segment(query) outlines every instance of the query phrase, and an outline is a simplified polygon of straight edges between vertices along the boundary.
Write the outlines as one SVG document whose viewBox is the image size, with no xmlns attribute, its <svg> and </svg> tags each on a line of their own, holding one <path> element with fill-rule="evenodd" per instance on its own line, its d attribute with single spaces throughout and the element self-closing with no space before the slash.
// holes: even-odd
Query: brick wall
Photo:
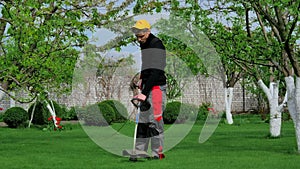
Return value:
<svg viewBox="0 0 300 169">
<path fill-rule="evenodd" d="M 183 102 L 192 104 L 199 105 L 204 102 L 208 102 L 213 103 L 215 108 L 220 110 L 224 110 L 224 91 L 223 87 L 222 82 L 216 79 L 210 78 L 200 78 L 200 80 L 194 79 L 188 79 L 183 90 L 183 95 L 179 98 L 175 99 Z M 52 93 L 51 98 L 59 103 L 67 106 L 68 107 L 74 106 L 76 105 L 81 106 L 98 102 L 106 99 L 104 96 L 99 94 L 99 93 L 103 92 L 103 88 L 97 84 L 97 79 L 93 78 L 89 78 L 88 85 L 83 85 L 73 88 L 72 94 L 62 96 L 58 98 Z M 132 98 L 133 94 L 129 88 L 129 84 L 131 80 L 129 77 L 116 77 L 112 83 L 113 84 L 111 88 L 112 93 L 111 99 L 116 99 L 121 101 L 127 108 L 132 106 L 129 100 Z M 234 91 L 232 109 L 233 112 L 243 111 L 244 107 L 246 111 L 252 109 L 257 109 L 257 99 L 249 93 L 247 93 L 243 94 L 243 90 L 240 84 L 235 84 Z M 0 109 L 0 113 L 3 112 L 12 105 L 15 106 L 19 106 L 28 109 L 30 104 L 13 103 L 13 101 L 6 96 L 0 103 L 0 108 L 4 109 Z M 242 97 L 245 95 L 245 98 Z"/>
</svg>

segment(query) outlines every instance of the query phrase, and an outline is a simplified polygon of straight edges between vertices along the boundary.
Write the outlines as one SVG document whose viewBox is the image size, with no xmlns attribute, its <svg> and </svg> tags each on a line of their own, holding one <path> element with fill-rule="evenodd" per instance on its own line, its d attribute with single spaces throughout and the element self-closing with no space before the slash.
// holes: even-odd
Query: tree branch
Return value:
<svg viewBox="0 0 300 169">
<path fill-rule="evenodd" d="M 269 41 L 265 27 L 263 23 L 260 15 L 259 12 L 255 11 L 257 17 L 260 25 L 262 29 L 263 34 L 266 41 L 268 44 Z"/>
</svg>

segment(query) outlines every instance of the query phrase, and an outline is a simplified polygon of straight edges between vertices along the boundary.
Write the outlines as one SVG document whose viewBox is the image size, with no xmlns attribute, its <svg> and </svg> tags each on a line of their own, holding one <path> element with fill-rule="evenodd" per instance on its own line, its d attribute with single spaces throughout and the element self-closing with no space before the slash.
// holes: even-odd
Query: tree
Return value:
<svg viewBox="0 0 300 169">
<path fill-rule="evenodd" d="M 46 99 L 48 92 L 54 92 L 58 94 L 64 93 L 70 91 L 74 66 L 79 56 L 79 48 L 83 46 L 88 39 L 86 31 L 91 31 L 95 28 L 109 23 L 111 18 L 117 18 L 127 14 L 123 12 L 125 8 L 133 2 L 128 0 L 121 3 L 113 2 L 106 4 L 106 1 L 96 1 L 84 0 L 86 1 L 60 0 L 56 1 L 52 0 L 48 1 L 25 1 L 17 0 L 15 1 L 0 1 L 1 10 L 0 25 L 0 55 L 2 59 L 0 61 L 0 86 L 1 93 L 0 98 L 3 99 L 2 91 L 19 102 L 23 103 L 33 101 L 38 95 L 42 99 Z M 28 94 L 27 96 L 16 95 L 16 97 L 10 94 L 11 91 L 24 92 Z M 47 107 L 51 108 L 48 102 Z M 55 111 L 49 109 L 51 113 Z"/>
<path fill-rule="evenodd" d="M 293 120 L 296 132 L 296 135 L 298 150 L 300 152 L 300 100 L 300 70 L 299 57 L 297 57 L 297 52 L 299 55 L 299 48 L 297 48 L 297 41 L 300 35 L 300 30 L 299 26 L 300 22 L 299 12 L 300 8 L 300 1 L 283 1 L 275 2 L 267 0 L 268 1 L 250 1 L 250 4 L 253 8 L 256 13 L 257 18 L 261 20 L 260 25 L 263 31 L 267 28 L 271 29 L 275 36 L 280 50 L 280 62 L 273 62 L 276 67 L 283 73 L 285 77 L 285 81 L 287 89 L 287 100 L 289 112 Z M 263 35 L 268 35 L 265 31 Z"/>
<path fill-rule="evenodd" d="M 229 124 L 233 123 L 231 112 L 231 106 L 233 94 L 233 88 L 235 84 L 239 81 L 243 74 L 243 70 L 238 67 L 233 61 L 227 58 L 236 55 L 243 54 L 241 49 L 244 48 L 244 45 L 237 45 L 244 34 L 240 34 L 240 30 L 241 24 L 233 26 L 226 23 L 222 23 L 222 19 L 218 18 L 220 14 L 216 11 L 212 10 L 206 6 L 201 2 L 200 3 L 193 1 L 186 1 L 187 5 L 180 5 L 180 2 L 175 1 L 170 9 L 173 14 L 182 18 L 186 20 L 190 24 L 194 25 L 195 29 L 204 34 L 209 38 L 205 41 L 210 41 L 218 54 L 218 55 L 214 61 L 218 62 L 211 68 L 217 69 L 220 72 L 212 71 L 209 72 L 198 71 L 212 77 L 217 76 L 223 82 L 225 99 L 226 117 Z M 228 18 L 224 17 L 224 21 L 226 19 L 233 22 L 240 23 L 237 21 L 241 21 L 240 17 Z M 192 35 L 196 35 L 194 30 L 187 28 L 187 31 L 191 31 Z M 200 62 L 201 67 L 208 67 L 208 64 L 203 64 L 203 61 Z M 199 41 L 199 37 L 195 36 L 191 38 Z M 204 62 L 206 62 L 207 58 L 204 58 Z M 218 66 L 217 63 L 221 63 Z"/>
<path fill-rule="evenodd" d="M 277 56 L 276 51 L 276 45 L 272 45 L 272 36 L 269 42 L 265 41 L 261 33 L 255 26 L 255 24 L 258 24 L 256 20 L 251 19 L 250 14 L 250 9 L 248 9 L 246 4 L 240 3 L 234 2 L 236 3 L 225 3 L 224 5 L 218 4 L 215 8 L 221 11 L 227 17 L 232 18 L 225 20 L 229 20 L 232 25 L 232 30 L 235 30 L 235 38 L 228 39 L 229 43 L 232 41 L 236 41 L 236 45 L 235 45 L 233 50 L 231 50 L 235 55 L 229 55 L 228 60 L 233 61 L 235 65 L 240 65 L 248 74 L 253 76 L 258 84 L 263 90 L 266 93 L 269 104 L 270 112 L 270 132 L 271 136 L 276 137 L 280 136 L 281 120 L 281 114 L 284 103 L 280 105 L 278 104 L 279 100 L 278 86 L 277 85 L 276 78 L 279 72 L 273 69 L 274 65 L 269 64 L 269 56 Z M 270 82 L 270 88 L 268 89 L 263 81 L 271 81 Z M 232 16 L 225 14 L 230 12 Z M 270 78 L 269 80 L 266 78 Z"/>
<path fill-rule="evenodd" d="M 168 99 L 172 100 L 182 96 L 183 89 L 185 88 L 188 82 L 188 78 L 186 78 L 192 75 L 197 75 L 199 71 L 199 62 L 202 62 L 201 61 L 195 53 L 188 45 L 181 42 L 180 40 L 170 36 L 160 33 L 158 35 L 165 45 L 167 52 L 167 64 L 165 69 L 167 78 L 168 93 L 167 94 Z M 165 25 L 164 21 L 160 21 L 162 22 L 160 26 L 157 27 L 163 30 Z M 160 25 L 159 21 L 157 24 Z"/>
<path fill-rule="evenodd" d="M 99 64 L 96 75 L 97 79 L 97 83 L 99 87 L 100 88 L 96 91 L 101 91 L 101 95 L 100 98 L 111 99 L 115 94 L 115 96 L 120 94 L 121 90 L 125 88 L 123 88 L 124 82 L 124 77 L 127 78 L 128 76 L 123 73 L 125 72 L 129 74 L 130 69 L 129 68 L 134 62 L 134 61 L 131 54 L 129 56 L 117 59 L 110 58 L 106 58 L 101 64 Z M 131 78 L 130 77 L 127 79 L 129 80 Z"/>
<path fill-rule="evenodd" d="M 96 27 L 100 27 L 111 22 L 111 18 L 124 18 L 127 14 L 127 6 L 134 2 L 129 0 L 119 3 L 115 1 L 108 4 L 104 1 L 92 1 L 88 0 L 82 1 L 65 0 L 43 2 L 37 1 L 0 1 L 1 8 L 0 29 L 0 41 L 1 39 L 0 51 L 2 59 L 0 63 L 1 71 L 0 79 L 2 90 L 7 94 L 13 90 L 17 91 L 22 90 L 30 94 L 27 98 L 13 98 L 20 102 L 29 102 L 33 100 L 37 94 L 41 94 L 47 91 L 59 93 L 69 91 L 74 67 L 79 55 L 79 48 L 85 44 L 88 39 L 86 31 L 92 31 Z"/>
<path fill-rule="evenodd" d="M 297 47 L 297 41 L 299 38 L 299 14 L 300 2 L 296 1 L 277 1 L 275 2 L 270 0 L 264 1 L 257 0 L 249 1 L 239 1 L 221 0 L 216 3 L 221 5 L 216 6 L 218 10 L 224 10 L 225 8 L 228 14 L 231 10 L 237 14 L 244 13 L 245 19 L 244 31 L 247 32 L 247 38 L 245 38 L 247 45 L 243 51 L 247 52 L 250 55 L 246 58 L 240 57 L 233 58 L 237 64 L 238 64 L 257 78 L 258 83 L 267 95 L 269 100 L 271 113 L 270 114 L 270 131 L 272 136 L 280 136 L 281 114 L 280 110 L 284 104 L 278 105 L 278 81 L 281 80 L 281 75 L 285 76 L 287 95 L 288 100 L 287 100 L 289 111 L 295 125 L 296 134 L 298 149 L 300 152 L 300 136 L 299 103 L 299 91 L 297 91 L 300 72 L 299 65 L 299 61 L 296 57 L 299 49 Z M 270 88 L 267 88 L 263 82 L 262 78 L 266 76 L 270 78 Z M 295 78 L 297 82 L 293 82 Z"/>
</svg>

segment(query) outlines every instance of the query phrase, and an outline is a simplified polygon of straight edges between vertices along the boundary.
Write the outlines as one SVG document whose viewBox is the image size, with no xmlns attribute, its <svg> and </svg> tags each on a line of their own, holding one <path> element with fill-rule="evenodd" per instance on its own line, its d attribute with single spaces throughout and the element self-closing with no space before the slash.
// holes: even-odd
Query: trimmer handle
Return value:
<svg viewBox="0 0 300 169">
<path fill-rule="evenodd" d="M 131 101 L 133 105 L 137 108 L 139 108 L 141 106 L 141 102 L 144 101 L 138 98 L 132 98 Z"/>
</svg>

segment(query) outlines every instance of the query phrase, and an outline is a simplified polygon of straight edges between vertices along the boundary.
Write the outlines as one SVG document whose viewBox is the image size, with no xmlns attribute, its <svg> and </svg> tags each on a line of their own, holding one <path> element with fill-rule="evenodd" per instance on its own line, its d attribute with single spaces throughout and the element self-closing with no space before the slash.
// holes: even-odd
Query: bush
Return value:
<svg viewBox="0 0 300 169">
<path fill-rule="evenodd" d="M 48 123 L 48 120 L 47 120 L 51 115 L 49 111 L 45 102 L 37 101 L 36 105 L 32 122 L 34 124 L 40 125 L 44 125 Z M 61 117 L 64 114 L 66 114 L 64 109 L 62 109 L 58 103 L 52 100 L 55 111 L 57 117 Z M 31 118 L 32 111 L 35 103 L 34 103 L 29 107 L 28 111 L 29 119 Z M 51 101 L 48 101 L 48 102 L 51 106 L 52 108 Z"/>
<path fill-rule="evenodd" d="M 20 107 L 13 107 L 8 109 L 7 109 L 3 116 L 3 121 L 9 126 L 7 127 L 14 128 L 25 127 L 26 123 L 28 119 L 28 116 L 27 111 Z"/>
<path fill-rule="evenodd" d="M 90 126 L 105 126 L 110 125 L 115 117 L 113 108 L 109 105 L 104 103 L 99 103 L 91 105 L 90 105 L 84 108 L 82 108 L 78 109 L 78 118 L 83 121 L 84 121 L 84 124 Z"/>
<path fill-rule="evenodd" d="M 115 115 L 115 119 L 114 117 L 113 122 L 123 122 L 127 120 L 128 112 L 125 106 L 120 102 L 116 100 L 104 100 L 106 101 L 102 101 L 101 103 L 110 105 L 112 108 L 114 112 Z"/>
<path fill-rule="evenodd" d="M 203 103 L 199 108 L 198 114 L 197 116 L 197 120 L 204 121 L 205 121 L 208 115 L 208 112 L 209 114 L 208 108 L 211 107 L 211 103 Z"/>
<path fill-rule="evenodd" d="M 64 107 L 62 112 L 64 112 L 64 113 L 61 118 L 64 120 L 78 120 L 75 107 L 71 107 L 68 111 L 67 108 Z"/>
<path fill-rule="evenodd" d="M 189 119 L 192 120 L 196 120 L 196 116 L 198 111 L 198 106 L 190 104 L 178 102 L 179 101 L 175 101 L 167 103 L 166 107 L 164 111 L 163 117 L 166 124 L 179 123 L 183 123 L 187 120 Z"/>
<path fill-rule="evenodd" d="M 48 112 L 42 102 L 36 101 L 38 102 L 34 103 L 29 107 L 28 112 L 29 120 L 31 119 L 31 115 L 35 104 L 35 106 L 34 115 L 32 121 L 33 125 L 34 124 L 42 125 L 47 123 L 48 122 L 44 119 L 49 117 Z"/>
<path fill-rule="evenodd" d="M 3 122 L 3 117 L 4 113 L 0 113 L 0 122 Z"/>
<path fill-rule="evenodd" d="M 110 125 L 116 117 L 115 116 L 114 110 L 109 104 L 103 103 L 99 103 L 98 106 L 102 115 L 108 124 Z"/>
<path fill-rule="evenodd" d="M 198 108 L 194 105 L 183 103 L 176 101 L 175 101 L 167 103 L 163 116 L 165 124 L 179 123 L 183 123 L 188 119 L 193 119 L 197 118 L 195 116 L 197 113 Z"/>
<path fill-rule="evenodd" d="M 166 104 L 166 107 L 163 114 L 164 123 L 167 124 L 171 124 L 175 122 L 178 116 L 180 109 L 181 103 L 176 101 L 172 102 L 170 102 Z"/>
<path fill-rule="evenodd" d="M 181 110 L 183 113 L 184 119 L 188 120 L 187 119 L 194 121 L 197 119 L 197 115 L 198 113 L 199 107 L 193 104 L 184 103 L 183 102 L 181 106 Z"/>
</svg>

